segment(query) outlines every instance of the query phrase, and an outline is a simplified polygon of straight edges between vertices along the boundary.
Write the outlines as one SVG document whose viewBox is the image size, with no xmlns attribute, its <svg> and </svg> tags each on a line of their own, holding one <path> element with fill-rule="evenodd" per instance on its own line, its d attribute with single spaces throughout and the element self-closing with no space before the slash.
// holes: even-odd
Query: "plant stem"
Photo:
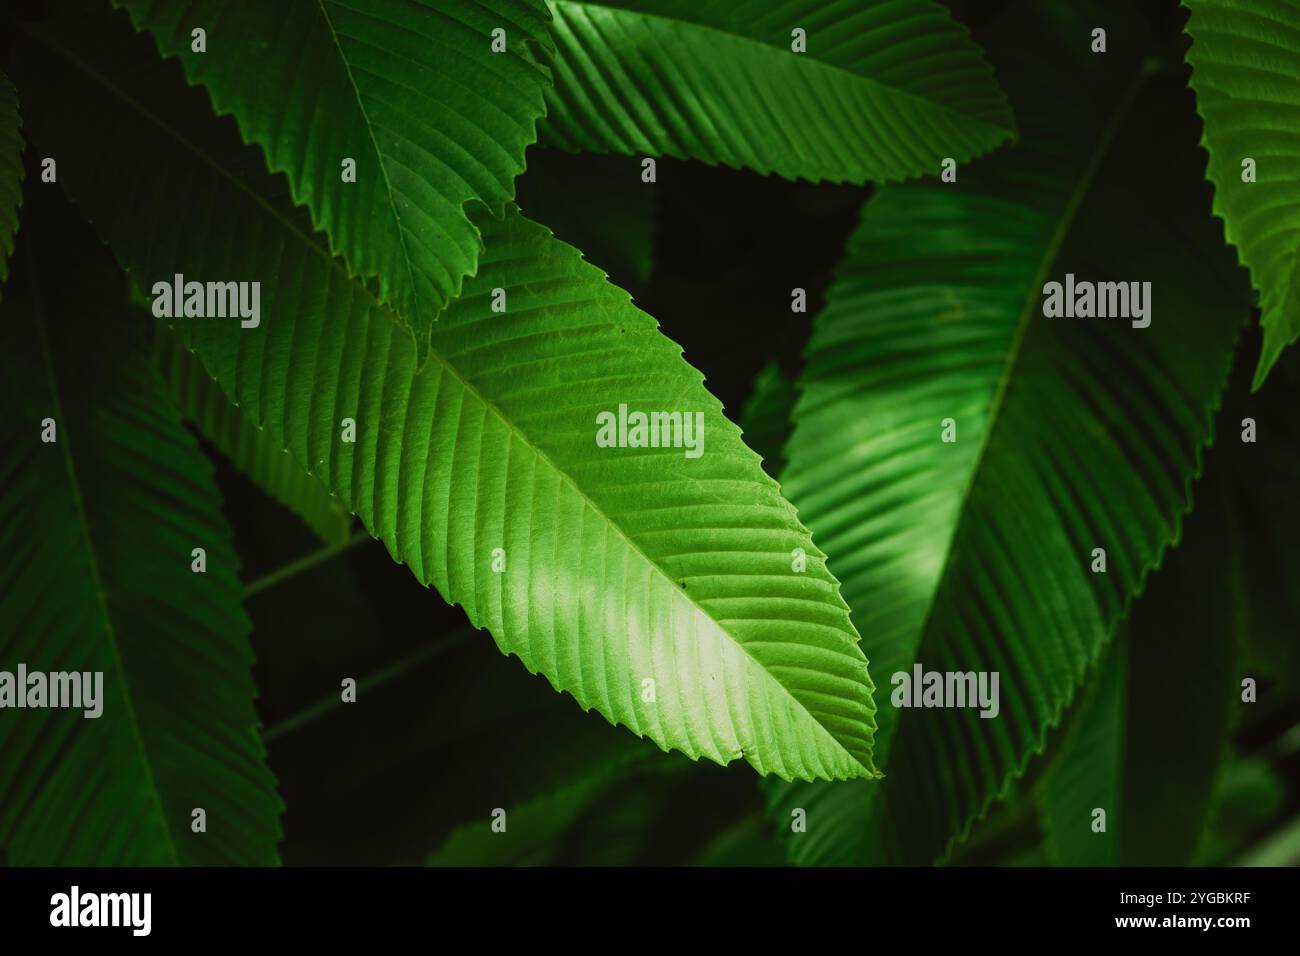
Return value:
<svg viewBox="0 0 1300 956">
<path fill-rule="evenodd" d="M 248 583 L 245 588 L 245 597 L 251 597 L 278 584 L 337 556 L 372 538 L 366 530 L 357 531 L 343 543 L 327 545 L 284 565 L 279 568 Z"/>
<path fill-rule="evenodd" d="M 357 694 L 374 689 L 437 657 L 464 641 L 471 631 L 467 628 L 437 642 L 423 646 L 405 657 L 361 679 L 357 686 Z M 267 729 L 263 734 L 263 741 L 268 742 L 292 732 L 326 714 L 342 704 L 341 693 L 334 691 Z"/>
</svg>

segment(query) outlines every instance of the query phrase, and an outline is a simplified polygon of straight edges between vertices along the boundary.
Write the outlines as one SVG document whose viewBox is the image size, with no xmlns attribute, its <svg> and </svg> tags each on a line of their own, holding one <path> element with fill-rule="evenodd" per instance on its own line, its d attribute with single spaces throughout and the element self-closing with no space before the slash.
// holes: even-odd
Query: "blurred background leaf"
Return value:
<svg viewBox="0 0 1300 956">
<path fill-rule="evenodd" d="M 982 53 L 946 9 L 929 0 L 550 0 L 555 43 L 546 117 L 538 124 L 542 142 L 568 150 L 696 160 L 817 181 L 891 180 L 936 173 L 941 158 L 971 159 L 1011 139 L 1015 124 Z M 804 49 L 796 50 L 795 29 L 804 31 Z"/>
<path fill-rule="evenodd" d="M 1224 220 L 1227 240 L 1234 245 L 1260 293 L 1263 340 L 1254 379 L 1256 388 L 1262 385 L 1283 349 L 1300 337 L 1300 282 L 1297 277 L 1295 231 L 1300 222 L 1300 185 L 1291 173 L 1300 159 L 1294 124 L 1300 101 L 1295 78 L 1300 72 L 1300 7 L 1291 0 L 1183 0 L 1190 13 L 1185 29 L 1192 42 L 1186 54 L 1199 113 L 1205 119 L 1202 140 L 1209 157 L 1207 176 L 1214 185 L 1214 212 Z"/>
<path fill-rule="evenodd" d="M 248 620 L 242 608 L 239 564 L 210 464 L 183 425 L 145 348 L 145 318 L 125 304 L 125 285 L 98 240 L 51 190 L 26 204 L 20 247 L 0 311 L 0 539 L 0 661 L 5 671 L 79 672 L 83 683 L 100 674 L 99 715 L 85 718 L 85 707 L 6 711 L 0 727 L 0 841 L 11 865 L 263 865 L 277 863 L 282 805 L 258 730 Z M 192 829 L 196 807 L 206 814 L 204 831 Z"/>
</svg>

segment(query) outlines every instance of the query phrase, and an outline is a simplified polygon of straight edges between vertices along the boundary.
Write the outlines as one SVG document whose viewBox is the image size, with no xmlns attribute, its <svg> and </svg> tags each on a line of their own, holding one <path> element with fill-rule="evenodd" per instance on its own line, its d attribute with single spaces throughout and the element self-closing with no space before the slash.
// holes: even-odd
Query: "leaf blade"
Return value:
<svg viewBox="0 0 1300 956">
<path fill-rule="evenodd" d="M 272 497 L 295 513 L 324 543 L 337 546 L 345 543 L 350 537 L 352 517 L 315 476 L 300 466 L 262 430 L 255 427 L 240 410 L 230 402 L 196 357 L 186 350 L 173 332 L 161 327 L 154 336 L 154 355 L 173 400 L 181 413 L 237 467 Z"/>
<path fill-rule="evenodd" d="M 544 142 L 564 149 L 692 159 L 816 181 L 892 180 L 939 171 L 941 158 L 968 159 L 992 149 L 1014 134 L 1014 123 L 981 52 L 941 6 L 929 2 L 861 3 L 850 0 L 792 0 L 782 3 L 601 0 L 549 0 L 557 52 L 551 64 L 556 83 L 547 93 L 547 115 L 538 129 Z M 807 31 L 807 54 L 791 51 L 793 28 Z"/>
<path fill-rule="evenodd" d="M 1291 224 L 1300 213 L 1300 190 L 1284 171 L 1295 166 L 1300 150 L 1284 117 L 1300 108 L 1293 78 L 1300 72 L 1300 12 L 1293 4 L 1271 0 L 1247 5 L 1226 0 L 1183 0 L 1191 15 L 1184 30 L 1193 42 L 1187 53 L 1198 109 L 1205 123 L 1201 142 L 1210 157 L 1206 175 L 1214 185 L 1214 213 L 1224 220 L 1227 240 L 1236 247 L 1260 294 L 1264 342 L 1252 386 L 1260 389 L 1284 348 L 1300 336 L 1300 243 Z M 1244 182 L 1243 160 L 1258 157 L 1257 181 Z"/>
<path fill-rule="evenodd" d="M 3 601 L 0 605 L 0 654 L 33 670 L 103 673 L 102 714 L 88 720 L 77 710 L 20 711 L 0 722 L 0 751 L 7 773 L 0 778 L 0 840 L 14 865 L 274 864 L 282 809 L 258 732 L 248 621 L 242 610 L 236 556 L 209 465 L 166 401 L 164 389 L 128 323 L 99 322 L 105 300 L 67 282 L 50 263 L 57 257 L 46 242 L 35 265 L 28 245 L 23 286 L 11 280 L 0 331 L 5 372 L 0 425 L 15 452 L 0 463 Z M 191 573 L 192 548 L 206 549 L 207 573 Z M 191 810 L 205 808 L 209 831 L 193 833 Z M 43 417 L 54 418 L 56 441 L 45 445 L 40 438 Z M 91 321 L 50 321 L 54 311 Z M 58 251 L 65 262 L 68 230 L 62 231 Z"/>
<path fill-rule="evenodd" d="M 526 44 L 546 45 L 546 13 L 539 0 L 494 0 L 486 4 L 459 0 L 377 1 L 358 6 L 347 0 L 289 0 L 285 3 L 228 5 L 217 0 L 199 0 L 184 7 L 158 0 L 114 0 L 138 28 L 151 31 L 163 56 L 178 57 L 192 83 L 206 86 L 217 114 L 235 116 L 247 142 L 260 144 L 270 168 L 288 175 L 294 200 L 310 209 L 313 223 L 330 237 L 330 251 L 345 258 L 356 275 L 378 278 L 380 297 L 411 328 L 423 355 L 430 324 L 475 269 L 482 240 L 463 208 L 476 200 L 500 210 L 513 196 L 513 179 L 523 168 L 523 149 L 535 139 L 534 123 L 542 113 L 543 71 L 519 55 Z M 210 50 L 193 51 L 191 28 L 206 28 Z M 492 30 L 506 29 L 506 53 L 492 53 Z M 356 160 L 356 182 L 343 182 L 343 160 Z"/>
<path fill-rule="evenodd" d="M 255 330 L 219 322 L 180 322 L 183 335 L 234 399 L 301 462 L 309 462 L 394 556 L 490 630 L 500 647 L 589 707 L 668 748 L 724 763 L 741 756 L 761 773 L 837 777 L 871 775 L 872 709 L 866 667 L 842 599 L 808 534 L 675 345 L 577 253 L 517 214 L 480 220 L 489 241 L 477 275 L 434 327 L 430 360 L 424 366 L 366 287 L 352 280 L 281 197 L 276 179 L 232 174 L 244 155 L 188 110 L 158 101 L 183 93 L 167 80 L 124 77 L 111 83 L 91 63 L 107 45 L 105 27 L 90 46 L 76 46 L 77 23 L 56 36 L 33 30 L 55 59 L 32 61 L 48 88 L 74 82 L 66 97 L 101 111 L 43 112 L 36 140 L 67 145 L 100 135 L 119 145 L 124 163 L 147 142 L 150 162 L 184 170 L 190 196 L 226 234 L 159 241 L 139 224 L 164 221 L 162 210 L 180 198 L 159 187 L 129 194 L 106 186 L 115 161 L 74 166 L 65 181 L 133 274 L 262 275 L 264 320 Z M 593 454 L 594 413 L 622 402 L 703 414 L 711 453 L 692 460 L 679 448 Z M 345 414 L 357 421 L 356 443 L 340 442 L 338 423 Z M 809 555 L 807 574 L 792 574 L 789 554 L 799 546 Z M 523 575 L 490 570 L 496 546 Z M 495 287 L 509 291 L 508 312 L 490 309 Z M 654 701 L 641 699 L 647 678 L 659 689 Z M 226 241 L 236 235 L 264 236 L 263 243 Z"/>
<path fill-rule="evenodd" d="M 1224 594 L 1222 557 L 1235 551 L 1229 524 L 1231 505 L 1219 454 L 1197 489 L 1198 508 L 1188 520 L 1187 532 L 1136 603 L 1114 647 L 1108 650 L 1092 680 L 1097 683 L 1073 716 L 1066 744 L 1047 772 L 1040 795 L 1045 843 L 1056 864 L 1066 865 L 1185 866 L 1194 863 L 1211 811 L 1211 801 L 1234 721 L 1233 705 L 1238 688 L 1237 641 L 1240 606 Z M 1106 811 L 1105 831 L 1096 832 L 1093 815 L 1098 808 Z"/>
<path fill-rule="evenodd" d="M 1198 192 L 1187 115 L 1171 112 L 1161 126 L 1156 79 L 1135 62 L 1107 72 L 1107 96 L 1070 90 L 1070 71 L 1033 69 L 1033 56 L 1053 55 L 1046 42 L 1007 75 L 1026 138 L 1005 160 L 952 186 L 889 186 L 871 200 L 815 331 L 782 486 L 818 532 L 861 628 L 876 686 L 884 688 L 919 665 L 934 672 L 1000 674 L 1000 716 L 982 720 L 972 709 L 879 709 L 876 754 L 889 773 L 882 787 L 772 786 L 769 805 L 780 821 L 790 806 L 819 807 L 832 832 L 789 843 L 797 861 L 929 863 L 946 855 L 1042 747 L 1131 600 L 1180 530 L 1227 375 L 1239 321 L 1247 312 L 1245 291 L 1213 231 L 1188 215 L 1184 196 Z M 1076 272 L 1087 281 L 1132 273 L 1113 247 L 1115 234 L 1127 234 L 1140 249 L 1173 250 L 1197 266 L 1189 281 L 1154 254 L 1140 261 L 1158 305 L 1149 328 L 1133 329 L 1127 320 L 1048 318 L 1041 314 L 1044 278 Z M 1144 122 L 1178 159 L 1163 170 L 1155 159 L 1123 166 Z M 1095 159 L 1060 135 L 1052 114 L 1070 102 L 1079 143 L 1100 144 L 1107 154 Z M 1038 31 L 1069 39 L 1088 35 L 1070 15 L 1056 14 L 1061 22 Z M 1108 574 L 1089 572 L 1097 545 L 1108 552 Z M 948 420 L 957 428 L 955 443 L 942 441 Z"/>
</svg>

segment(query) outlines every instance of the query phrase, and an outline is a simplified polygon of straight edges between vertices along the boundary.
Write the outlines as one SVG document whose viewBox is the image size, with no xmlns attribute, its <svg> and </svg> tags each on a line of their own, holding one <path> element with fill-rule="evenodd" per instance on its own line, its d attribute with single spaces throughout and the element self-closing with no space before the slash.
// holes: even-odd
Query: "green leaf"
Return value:
<svg viewBox="0 0 1300 956">
<path fill-rule="evenodd" d="M 1193 42 L 1186 56 L 1192 67 L 1191 83 L 1204 124 L 1202 143 L 1210 155 L 1206 174 L 1215 187 L 1213 211 L 1224 220 L 1226 239 L 1236 247 L 1260 294 L 1264 339 L 1253 387 L 1260 388 L 1283 349 L 1300 337 L 1300 185 L 1293 172 L 1300 159 L 1300 142 L 1296 132 L 1300 109 L 1300 7 L 1289 0 L 1183 0 L 1191 14 L 1185 29 Z M 1254 176 L 1246 182 L 1245 161 L 1253 160 Z"/>
<path fill-rule="evenodd" d="M 793 383 L 784 375 L 778 363 L 770 362 L 756 377 L 753 391 L 743 407 L 740 424 L 748 444 L 758 452 L 770 474 L 780 475 L 785 466 L 783 447 L 790 433 L 790 417 L 796 397 Z"/>
<path fill-rule="evenodd" d="M 661 0 L 549 0 L 556 48 L 552 68 L 556 84 L 546 91 L 547 114 L 538 129 L 544 143 L 566 149 L 691 159 L 815 181 L 892 180 L 937 173 L 945 156 L 963 161 L 991 150 L 1014 135 L 1014 122 L 981 51 L 942 6 L 929 0 Z M 792 30 L 805 30 L 806 52 L 793 52 Z"/>
<path fill-rule="evenodd" d="M 673 780 L 668 777 L 636 777 L 611 783 L 598 776 L 572 784 L 558 792 L 511 807 L 493 807 L 493 811 L 505 811 L 494 818 L 484 815 L 455 829 L 441 848 L 429 856 L 427 864 L 436 866 L 569 865 L 622 866 L 638 864 L 655 838 L 655 821 L 665 810 Z"/>
<path fill-rule="evenodd" d="M 1265 758 L 1229 755 L 1216 791 L 1214 820 L 1204 858 L 1206 863 L 1245 866 L 1276 865 L 1284 861 L 1294 864 L 1300 857 L 1292 848 L 1300 835 L 1300 821 L 1289 818 L 1286 783 L 1277 767 Z M 1240 853 L 1246 844 L 1258 838 L 1261 832 L 1268 834 L 1245 853 Z"/>
<path fill-rule="evenodd" d="M 1026 132 L 1018 148 L 960 174 L 958 183 L 884 188 L 868 205 L 815 326 L 782 485 L 841 576 L 882 696 L 875 753 L 888 775 L 882 787 L 773 787 L 774 815 L 785 824 L 794 805 L 807 809 L 808 833 L 786 837 L 797 862 L 900 861 L 926 864 L 944 855 L 1038 752 L 1127 607 L 1178 532 L 1248 305 L 1244 282 L 1210 219 L 1190 96 L 1171 76 L 1146 73 L 1117 47 L 1086 84 L 1088 22 L 1074 8 L 1025 5 L 1007 12 L 1008 24 L 1029 23 L 1038 43 L 1025 50 L 1016 31 L 990 44 L 1008 63 L 1005 80 Z M 1128 319 L 1044 317 L 1044 285 L 1071 273 L 1087 281 L 1151 281 L 1151 326 L 1134 329 Z M 894 674 L 911 674 L 916 664 L 928 671 L 999 674 L 1000 713 L 986 720 L 976 708 L 893 707 Z M 1096 547 L 1107 551 L 1106 574 L 1091 571 Z M 1060 134 L 1060 115 L 1072 118 L 1068 136 Z M 955 428 L 955 442 L 942 441 L 947 421 Z"/>
<path fill-rule="evenodd" d="M 1300 865 L 1300 819 L 1295 819 L 1235 861 L 1235 865 L 1246 867 L 1278 867 L 1282 866 L 1291 867 Z"/>
<path fill-rule="evenodd" d="M 262 430 L 255 427 L 243 412 L 231 403 L 197 358 L 182 345 L 179 336 L 161 326 L 155 334 L 154 353 L 173 400 L 185 418 L 190 422 L 243 472 L 270 495 L 298 515 L 326 544 L 341 545 L 351 536 L 352 516 L 316 477 L 310 474 Z"/>
<path fill-rule="evenodd" d="M 287 174 L 294 200 L 307 206 L 315 226 L 327 234 L 331 251 L 344 256 L 354 274 L 378 278 L 379 298 L 413 328 L 421 356 L 426 352 L 429 325 L 477 267 L 482 242 L 464 207 L 475 199 L 502 212 L 542 112 L 546 73 L 523 55 L 529 44 L 548 45 L 546 11 L 539 0 L 278 0 L 274 3 L 241 3 L 207 0 L 178 4 L 164 0 L 113 0 L 128 11 L 137 28 L 150 30 L 163 54 L 180 58 L 190 82 L 206 86 L 217 113 L 234 115 L 247 142 L 261 145 L 271 170 Z M 192 50 L 194 28 L 206 30 L 206 53 Z M 492 52 L 493 30 L 505 30 L 506 53 Z M 343 182 L 344 159 L 355 159 L 356 182 Z"/>
<path fill-rule="evenodd" d="M 712 867 L 742 867 L 779 866 L 784 863 L 784 856 L 781 846 L 775 839 L 769 822 L 761 812 L 756 812 L 723 830 L 691 860 L 691 866 Z"/>
<path fill-rule="evenodd" d="M 253 173 L 241 148 L 200 113 L 170 70 L 144 71 L 140 52 L 106 24 L 81 44 L 72 24 L 58 36 L 33 28 L 22 63 L 38 77 L 32 96 L 59 107 L 34 108 L 33 141 L 89 159 L 61 171 L 61 179 L 142 286 L 174 272 L 261 281 L 262 322 L 254 329 L 224 320 L 181 320 L 181 335 L 247 415 L 315 473 L 414 574 L 491 631 L 499 646 L 588 707 L 667 748 L 725 763 L 743 756 L 758 772 L 811 779 L 871 775 L 872 689 L 848 611 L 810 536 L 675 345 L 576 252 L 516 213 L 477 220 L 487 240 L 479 271 L 433 329 L 430 361 L 423 365 L 365 286 L 350 278 L 281 194 L 279 179 Z M 620 406 L 701 415 L 707 443 L 700 458 L 675 448 L 599 448 L 596 416 Z M 210 225 L 200 233 L 167 225 L 178 207 Z M 131 74 L 106 74 L 100 56 L 134 64 Z M 793 573 L 790 555 L 798 547 L 809 555 L 806 573 Z M 356 421 L 356 442 L 341 441 L 340 421 Z M 506 290 L 507 311 L 493 311 L 494 289 Z M 126 170 L 164 170 L 146 181 Z"/>
<path fill-rule="evenodd" d="M 655 818 L 662 811 L 671 781 L 667 778 L 643 778 L 610 782 L 598 776 L 572 784 L 554 793 L 511 807 L 492 807 L 495 816 L 484 815 L 455 829 L 444 844 L 426 860 L 432 866 L 566 865 L 577 861 L 583 865 L 612 866 L 635 864 L 652 838 Z"/>
<path fill-rule="evenodd" d="M 1129 822 L 1128 807 L 1122 805 L 1123 770 L 1126 759 L 1124 736 L 1128 716 L 1126 704 L 1127 647 L 1121 642 L 1107 650 L 1068 724 L 1069 732 L 1063 748 L 1043 784 L 1041 799 L 1041 823 L 1053 866 L 1117 865 L 1121 860 L 1119 825 Z"/>
<path fill-rule="evenodd" d="M 19 210 L 22 203 L 22 182 L 24 174 L 21 122 L 17 94 L 7 76 L 0 72 L 0 286 L 8 279 L 8 261 L 14 249 L 14 238 L 18 230 Z"/>
<path fill-rule="evenodd" d="M 0 840 L 12 865 L 275 864 L 282 808 L 258 732 L 248 621 L 243 612 L 236 556 L 209 464 L 169 403 L 128 310 L 110 305 L 122 297 L 97 261 L 70 253 L 71 227 L 33 251 L 29 237 L 40 220 L 30 215 L 0 318 L 0 516 L 0 658 L 7 670 L 101 673 L 100 717 L 86 718 L 82 709 L 5 710 L 0 730 Z M 207 832 L 191 831 L 193 808 L 206 810 Z M 194 548 L 206 550 L 206 573 L 191 571 Z M 44 419 L 53 419 L 55 442 L 43 442 Z M 103 256 L 93 235 L 80 244 Z"/>
<path fill-rule="evenodd" d="M 552 794 L 525 803 L 516 808 L 491 808 L 504 812 L 504 818 L 485 815 L 479 820 L 461 825 L 449 837 L 445 844 L 429 856 L 427 863 L 432 866 L 534 866 L 551 864 L 562 849 L 565 836 L 575 825 L 580 817 L 599 796 L 603 788 L 600 782 L 584 781 Z M 504 822 L 505 831 L 493 830 L 494 821 L 498 827 Z"/>
<path fill-rule="evenodd" d="M 1095 692 L 1072 719 L 1069 739 L 1049 772 L 1042 791 L 1043 823 L 1047 846 L 1055 863 L 1067 865 L 1187 866 L 1194 861 L 1210 816 L 1212 796 L 1240 699 L 1236 648 L 1241 613 L 1230 586 L 1225 587 L 1223 559 L 1238 550 L 1227 525 L 1226 487 L 1211 474 L 1197 486 L 1197 508 L 1189 519 L 1184 540 L 1172 551 L 1136 605 L 1121 637 L 1100 666 Z M 1094 810 L 1105 810 L 1105 832 L 1094 831 Z"/>
<path fill-rule="evenodd" d="M 1225 861 L 1278 809 L 1280 794 L 1265 767 L 1221 762 L 1230 729 L 1256 706 L 1241 703 L 1241 677 L 1255 677 L 1262 699 L 1277 699 L 1282 688 L 1262 680 L 1265 674 L 1295 680 L 1294 601 L 1289 585 L 1300 568 L 1294 542 L 1296 459 L 1300 438 L 1292 421 L 1297 389 L 1283 367 L 1270 378 L 1269 387 L 1250 396 L 1243 354 L 1234 375 L 1233 399 L 1219 416 L 1220 439 L 1209 458 L 1183 538 L 1135 605 L 1118 646 L 1102 667 L 1105 701 L 1093 690 L 1070 719 L 1064 750 L 1050 769 L 1042 794 L 1044 831 L 1055 862 L 1070 864 L 1169 865 Z M 1081 825 L 1099 805 L 1108 811 L 1108 831 L 1100 835 Z M 1242 440 L 1248 423 L 1254 440 Z"/>
</svg>

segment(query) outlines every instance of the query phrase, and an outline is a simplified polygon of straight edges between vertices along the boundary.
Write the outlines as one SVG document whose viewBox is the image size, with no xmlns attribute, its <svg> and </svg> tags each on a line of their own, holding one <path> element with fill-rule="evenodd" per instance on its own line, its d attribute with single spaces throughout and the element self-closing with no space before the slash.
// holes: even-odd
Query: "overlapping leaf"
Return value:
<svg viewBox="0 0 1300 956">
<path fill-rule="evenodd" d="M 1208 213 L 1189 94 L 1168 76 L 1147 75 L 1132 58 L 1086 59 L 1088 24 L 1084 12 L 1022 4 L 1008 10 L 1009 21 L 1031 18 L 1041 46 L 1026 51 L 992 38 L 1026 136 L 1016 150 L 964 173 L 956 184 L 887 188 L 868 203 L 814 332 L 782 484 L 842 577 L 882 697 L 875 753 L 888 775 L 882 786 L 774 787 L 777 823 L 787 829 L 789 807 L 807 809 L 808 833 L 788 836 L 794 860 L 931 862 L 959 837 L 1037 751 L 1180 525 L 1224 383 L 1238 327 L 1248 312 L 1245 288 Z M 1134 329 L 1129 318 L 1046 318 L 1043 285 L 1069 273 L 1088 281 L 1150 281 L 1151 324 Z M 904 710 L 892 706 L 893 674 L 927 671 L 999 674 L 1000 714 L 981 719 L 977 708 Z M 1092 572 L 1098 547 L 1106 552 L 1106 573 Z M 1070 114 L 1072 131 L 1059 134 L 1062 110 Z"/>
<path fill-rule="evenodd" d="M 221 0 L 115 0 L 140 28 L 150 30 L 164 55 L 179 57 L 191 82 L 206 85 L 217 113 L 234 115 L 247 141 L 261 145 L 272 170 L 287 174 L 295 200 L 308 206 L 315 224 L 357 275 L 377 278 L 381 299 L 412 327 L 423 355 L 431 322 L 477 266 L 482 240 L 463 207 L 474 199 L 499 209 L 514 195 L 513 179 L 523 168 L 524 148 L 535 139 L 535 121 L 542 115 L 545 72 L 524 54 L 528 45 L 547 45 L 547 14 L 539 0 L 283 0 L 232 4 Z M 205 52 L 195 52 L 193 30 L 206 30 Z M 343 181 L 343 162 L 355 160 L 355 182 Z M 495 30 L 503 30 L 504 52 L 492 51 Z"/>
<path fill-rule="evenodd" d="M 1204 123 L 1202 142 L 1209 154 L 1207 174 L 1214 185 L 1214 212 L 1223 218 L 1227 240 L 1236 246 L 1260 294 L 1264 342 L 1255 376 L 1255 387 L 1262 385 L 1282 350 L 1300 336 L 1300 182 L 1295 175 L 1300 155 L 1300 6 L 1290 0 L 1184 0 L 1191 14 L 1185 29 L 1193 41 L 1186 57 L 1193 67 L 1191 82 Z"/>
<path fill-rule="evenodd" d="M 116 37 L 113 24 L 95 24 L 92 44 L 70 23 L 58 32 L 32 29 L 23 63 L 38 79 L 32 93 L 62 106 L 44 110 L 33 140 L 76 158 L 60 177 L 142 287 L 171 274 L 261 281 L 262 322 L 254 330 L 220 319 L 184 319 L 178 327 L 231 397 L 331 489 L 416 574 L 489 628 L 500 646 L 580 702 L 658 743 L 724 763 L 741 756 L 761 772 L 806 779 L 871 775 L 872 704 L 866 666 L 844 604 L 807 532 L 672 342 L 577 253 L 516 213 L 477 221 L 487 241 L 479 272 L 435 325 L 429 362 L 419 368 L 414 348 L 364 285 L 350 278 L 279 191 L 279 179 L 256 174 L 228 133 L 203 116 L 169 68 L 105 84 L 97 64 L 103 56 L 141 61 L 133 36 Z M 704 454 L 690 459 L 683 448 L 598 448 L 595 416 L 619 407 L 703 415 Z M 207 225 L 201 232 L 168 221 L 168 211 L 183 204 Z M 343 418 L 356 421 L 356 442 L 341 439 Z M 793 571 L 795 548 L 809 555 L 806 572 Z M 505 290 L 507 310 L 494 312 L 495 289 Z M 159 171 L 147 180 L 126 173 L 143 167 Z"/>
<path fill-rule="evenodd" d="M 1047 846 L 1054 863 L 1067 865 L 1181 866 L 1194 862 L 1211 808 L 1211 798 L 1238 706 L 1237 644 L 1242 622 L 1238 582 L 1225 580 L 1224 556 L 1241 553 L 1227 525 L 1230 508 L 1216 463 L 1197 488 L 1197 507 L 1188 520 L 1186 537 L 1170 554 L 1136 605 L 1115 647 L 1108 651 L 1086 701 L 1070 720 L 1068 737 L 1047 776 L 1042 791 L 1042 820 Z M 1225 442 L 1236 440 L 1229 429 Z"/>
<path fill-rule="evenodd" d="M 219 386 L 173 332 L 160 328 L 155 340 L 155 355 L 172 397 L 184 417 L 189 421 L 242 471 L 274 498 L 294 512 L 327 544 L 340 545 L 348 539 L 353 518 L 318 479 L 306 470 L 262 430 L 255 427 L 242 411 L 231 403 Z"/>
<path fill-rule="evenodd" d="M 1234 375 L 1233 400 L 1219 417 L 1221 435 L 1209 457 L 1183 537 L 1136 604 L 1120 635 L 1122 643 L 1101 666 L 1095 684 L 1067 725 L 1063 750 L 1052 764 L 1041 793 L 1043 830 L 1054 862 L 1070 865 L 1177 865 L 1226 859 L 1276 807 L 1279 797 L 1268 784 L 1267 764 L 1222 764 L 1230 731 L 1257 706 L 1241 700 L 1243 677 L 1255 679 L 1256 701 L 1275 696 L 1275 689 L 1295 681 L 1297 655 L 1293 631 L 1297 615 L 1291 584 L 1300 570 L 1300 556 L 1289 532 L 1295 525 L 1296 456 L 1300 438 L 1292 422 L 1298 384 L 1282 363 L 1263 392 L 1247 396 L 1249 368 L 1241 355 Z M 1211 822 L 1215 787 L 1228 790 L 1219 822 Z M 1093 831 L 1093 810 L 1107 810 L 1106 831 Z"/>
<path fill-rule="evenodd" d="M 548 0 L 557 52 L 552 63 L 555 83 L 546 93 L 547 115 L 538 128 L 543 141 L 565 149 L 695 159 L 795 178 L 837 181 L 894 180 L 938 172 L 943 157 L 965 160 L 991 150 L 1011 137 L 1013 120 L 979 49 L 940 4 L 921 0 Z M 795 30 L 803 30 L 807 52 L 794 52 Z"/>
<path fill-rule="evenodd" d="M 459 826 L 438 850 L 428 856 L 427 863 L 432 866 L 534 866 L 551 864 L 563 843 L 565 835 L 582 817 L 602 791 L 602 785 L 596 782 L 582 781 L 557 792 L 514 807 L 492 807 L 493 816 Z"/>
<path fill-rule="evenodd" d="M 755 381 L 754 388 L 743 409 L 740 423 L 747 442 L 763 459 L 765 469 L 771 474 L 780 476 L 785 466 L 783 449 L 790 432 L 789 417 L 795 401 L 795 390 L 793 384 L 785 375 L 777 363 L 772 362 L 761 371 Z"/>
<path fill-rule="evenodd" d="M 498 866 L 563 865 L 576 861 L 599 866 L 623 866 L 635 863 L 653 839 L 655 819 L 666 801 L 670 781 L 661 777 L 633 779 L 611 784 L 599 777 L 575 781 L 561 791 L 512 807 L 496 807 L 487 815 L 457 828 L 427 862 L 435 866 Z"/>
<path fill-rule="evenodd" d="M 111 305 L 120 292 L 93 262 L 70 251 L 70 230 L 32 252 L 30 214 L 0 319 L 0 520 L 0 666 L 11 673 L 22 663 L 31 672 L 79 672 L 88 690 L 101 673 L 100 716 L 86 718 L 83 709 L 6 709 L 0 723 L 0 842 L 13 865 L 274 864 L 281 807 L 257 729 L 248 620 L 243 614 L 236 558 L 209 463 L 180 423 L 126 310 Z M 195 547 L 206 550 L 206 572 L 191 571 Z M 191 829 L 194 808 L 206 811 L 206 833 Z M 88 248 L 102 256 L 95 238 L 88 237 Z"/>
</svg>

